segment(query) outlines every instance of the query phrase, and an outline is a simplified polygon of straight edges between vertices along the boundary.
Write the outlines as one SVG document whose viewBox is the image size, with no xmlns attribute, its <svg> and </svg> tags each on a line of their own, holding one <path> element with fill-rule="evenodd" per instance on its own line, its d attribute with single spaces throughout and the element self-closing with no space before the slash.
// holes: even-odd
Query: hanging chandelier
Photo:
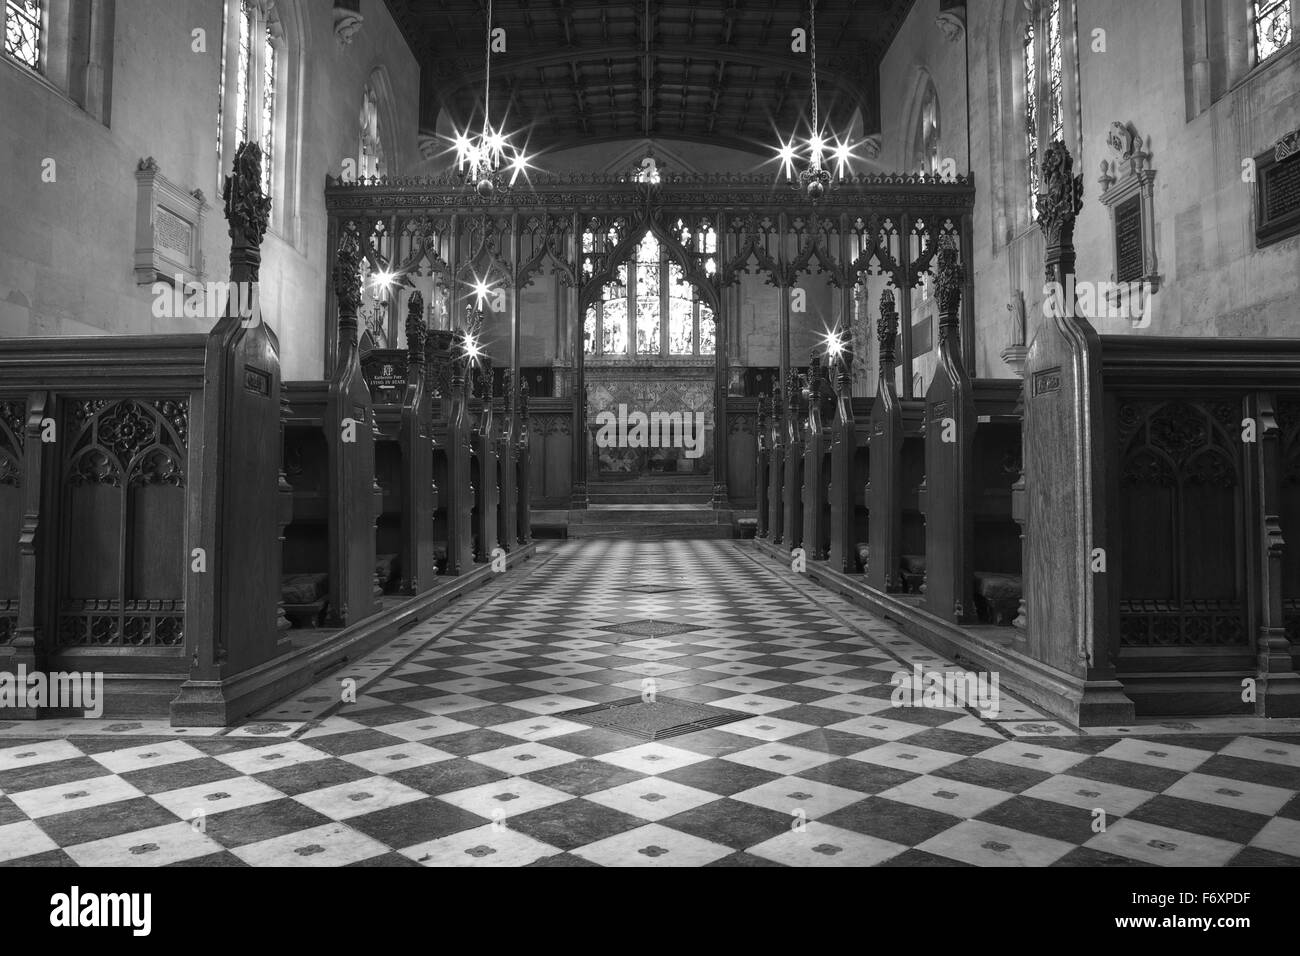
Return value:
<svg viewBox="0 0 1300 956">
<path fill-rule="evenodd" d="M 810 0 L 809 41 L 811 112 L 810 133 L 806 139 L 800 140 L 796 133 L 778 146 L 778 156 L 782 165 L 782 171 L 795 190 L 802 191 L 812 200 L 820 199 L 831 186 L 834 178 L 827 166 L 829 162 L 834 161 L 837 176 L 844 176 L 849 170 L 850 161 L 853 157 L 850 142 L 826 136 L 820 124 L 816 52 L 815 0 Z"/>
<path fill-rule="evenodd" d="M 492 0 L 487 4 L 483 114 L 482 130 L 478 133 L 459 132 L 454 139 L 457 169 L 467 185 L 473 188 L 478 195 L 485 197 L 510 191 L 520 173 L 526 173 L 529 163 L 526 154 L 510 142 L 510 137 L 492 124 L 490 110 L 493 4 Z"/>
</svg>

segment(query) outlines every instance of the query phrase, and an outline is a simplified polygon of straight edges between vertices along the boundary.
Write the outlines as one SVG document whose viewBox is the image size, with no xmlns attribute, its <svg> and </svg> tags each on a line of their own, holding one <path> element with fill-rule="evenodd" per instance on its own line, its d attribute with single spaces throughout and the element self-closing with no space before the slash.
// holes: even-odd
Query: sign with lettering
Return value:
<svg viewBox="0 0 1300 956">
<path fill-rule="evenodd" d="M 1256 181 L 1256 234 L 1258 247 L 1269 245 L 1300 233 L 1300 151 L 1285 152 L 1280 146 L 1275 150 L 1256 157 L 1257 174 Z"/>
<path fill-rule="evenodd" d="M 1145 276 L 1145 257 L 1142 216 L 1141 196 L 1135 195 L 1117 207 L 1115 211 L 1116 281 L 1123 283 L 1137 281 Z"/>
</svg>

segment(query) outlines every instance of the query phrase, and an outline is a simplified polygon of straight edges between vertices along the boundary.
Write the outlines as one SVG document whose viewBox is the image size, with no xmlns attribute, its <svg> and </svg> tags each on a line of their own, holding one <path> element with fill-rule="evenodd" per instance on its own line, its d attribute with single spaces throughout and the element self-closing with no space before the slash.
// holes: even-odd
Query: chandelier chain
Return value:
<svg viewBox="0 0 1300 956">
<path fill-rule="evenodd" d="M 816 49 L 815 0 L 810 0 L 810 51 L 811 73 L 811 107 L 813 128 L 812 133 L 814 137 L 819 135 L 818 103 Z"/>
<path fill-rule="evenodd" d="M 485 57 L 485 84 L 484 107 L 484 136 L 488 135 L 490 128 L 490 81 L 493 0 L 488 0 L 487 7 Z"/>
</svg>

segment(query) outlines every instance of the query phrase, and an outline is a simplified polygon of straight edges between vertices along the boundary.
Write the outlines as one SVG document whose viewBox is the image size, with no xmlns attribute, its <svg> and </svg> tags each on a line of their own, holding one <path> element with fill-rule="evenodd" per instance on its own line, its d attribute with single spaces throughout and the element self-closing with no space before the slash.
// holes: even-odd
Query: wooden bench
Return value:
<svg viewBox="0 0 1300 956">
<path fill-rule="evenodd" d="M 782 542 L 788 551 L 802 547 L 804 539 L 804 521 L 802 493 L 804 462 L 804 432 L 807 409 L 803 397 L 802 376 L 792 369 L 787 381 L 786 402 L 783 487 L 781 495 L 783 505 Z"/>
<path fill-rule="evenodd" d="M 829 557 L 831 514 L 830 486 L 833 476 L 831 457 L 832 437 L 826 419 L 833 414 L 836 406 L 832 387 L 819 356 L 813 356 L 802 398 L 806 409 L 803 423 L 803 468 L 801 494 L 801 511 L 803 518 L 803 544 L 808 557 L 814 560 L 825 560 Z"/>
</svg>

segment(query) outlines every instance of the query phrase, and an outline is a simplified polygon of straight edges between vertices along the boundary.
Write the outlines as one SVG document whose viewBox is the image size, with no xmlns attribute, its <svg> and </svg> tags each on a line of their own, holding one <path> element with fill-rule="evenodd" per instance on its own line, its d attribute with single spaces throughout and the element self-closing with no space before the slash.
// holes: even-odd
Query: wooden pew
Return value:
<svg viewBox="0 0 1300 956">
<path fill-rule="evenodd" d="M 514 382 L 511 369 L 503 369 L 503 395 L 497 451 L 499 496 L 497 520 L 497 530 L 500 547 L 507 552 L 513 551 L 517 545 L 519 497 L 518 478 L 518 424 L 515 412 Z"/>
<path fill-rule="evenodd" d="M 755 460 L 756 538 L 767 539 L 770 533 L 769 514 L 769 492 L 768 483 L 771 451 L 768 418 L 768 396 L 764 393 L 759 396 L 757 410 Z"/>
<path fill-rule="evenodd" d="M 442 521 L 437 527 L 446 534 L 447 552 L 443 572 L 449 575 L 461 575 L 473 569 L 473 536 L 471 515 L 474 504 L 474 493 L 471 481 L 472 431 L 468 406 L 469 357 L 465 332 L 457 331 L 451 335 L 451 345 L 447 353 L 450 367 L 450 383 L 443 405 L 446 409 L 445 427 L 435 434 L 436 457 L 445 467 L 445 476 L 440 478 L 440 502 L 445 500 L 446 506 L 440 509 Z"/>
<path fill-rule="evenodd" d="M 378 431 L 376 446 L 376 477 L 384 493 L 384 509 L 378 523 L 376 576 L 384 592 L 416 595 L 432 586 L 437 570 L 434 519 L 437 508 L 437 488 L 433 479 L 432 389 L 427 382 L 426 357 L 428 332 L 423 323 L 423 297 L 417 292 L 410 297 L 406 325 L 406 350 L 373 350 L 363 361 L 363 370 L 370 385 Z"/>
<path fill-rule="evenodd" d="M 531 433 L 529 412 L 530 394 L 529 383 L 525 379 L 520 382 L 519 395 L 519 423 L 516 456 L 516 480 L 518 492 L 517 525 L 517 541 L 520 546 L 528 545 L 532 541 L 531 520 L 532 494 L 531 485 Z"/>
<path fill-rule="evenodd" d="M 829 560 L 833 570 L 851 574 L 858 572 L 857 544 L 866 540 L 858 528 L 858 502 L 863 496 L 864 483 L 859 474 L 856 422 L 851 391 L 852 354 L 842 353 L 836 359 L 835 412 L 831 432 L 829 504 L 830 508 Z"/>
<path fill-rule="evenodd" d="M 286 614 L 297 624 L 322 624 L 337 628 L 358 622 L 376 611 L 376 523 L 384 508 L 383 490 L 375 483 L 375 420 L 370 391 L 362 372 L 357 347 L 357 309 L 359 305 L 359 252 L 355 238 L 347 236 L 340 242 L 333 283 L 339 306 L 339 353 L 330 381 L 286 383 L 290 409 L 285 428 L 286 475 L 294 491 L 294 518 L 285 532 L 284 601 Z"/>
<path fill-rule="evenodd" d="M 1013 516 L 1012 487 L 1019 475 L 1020 424 L 1016 409 L 1021 388 L 1018 380 L 972 380 L 965 370 L 959 330 L 959 314 L 964 273 L 950 240 L 939 249 L 937 286 L 940 311 L 939 365 L 926 397 L 926 609 L 950 622 L 1010 625 L 1016 616 L 1022 592 L 1019 531 Z"/>
<path fill-rule="evenodd" d="M 491 360 L 483 355 L 473 369 L 474 396 L 476 400 L 476 421 L 472 427 L 471 483 L 474 488 L 472 522 L 474 545 L 474 561 L 481 563 L 491 561 L 493 552 L 499 545 L 498 526 L 499 485 L 498 442 L 493 404 L 493 384 Z"/>
<path fill-rule="evenodd" d="M 971 379 L 971 385 L 977 419 L 972 463 L 974 544 L 972 554 L 974 573 L 974 613 L 978 623 L 1006 626 L 1014 624 L 1023 596 L 1023 572 L 1021 531 L 1015 516 L 1014 488 L 1020 476 L 1022 452 L 1021 383 L 1019 379 Z"/>
<path fill-rule="evenodd" d="M 409 360 L 403 349 L 374 349 L 361 356 L 362 373 L 370 390 L 375 422 L 375 449 L 374 478 L 380 489 L 382 504 L 376 527 L 375 585 L 377 596 L 398 591 L 402 567 L 401 554 L 403 533 L 411 524 L 406 520 L 402 490 L 404 466 L 410 456 L 402 441 L 403 405 Z"/>
<path fill-rule="evenodd" d="M 892 290 L 886 289 L 882 294 L 877 332 L 879 344 L 879 364 L 877 394 L 870 417 L 870 476 L 867 494 L 871 518 L 869 532 L 869 556 L 864 572 L 868 586 L 883 592 L 897 592 L 904 589 L 900 569 L 903 546 L 902 506 L 904 429 L 902 404 L 897 394 L 895 383 L 896 344 L 898 331 L 898 315 Z"/>
<path fill-rule="evenodd" d="M 785 459 L 787 440 L 787 432 L 783 399 L 784 387 L 778 382 L 771 401 L 769 420 L 768 520 L 770 537 L 773 544 L 783 544 L 785 539 L 784 502 Z"/>
<path fill-rule="evenodd" d="M 807 382 L 802 394 L 807 409 L 803 423 L 803 466 L 802 485 L 800 489 L 803 520 L 803 544 L 809 557 L 815 560 L 824 560 L 829 556 L 830 534 L 830 505 L 829 486 L 832 470 L 830 466 L 831 438 L 824 417 L 829 402 L 833 399 L 829 382 L 819 356 L 813 356 Z"/>
<path fill-rule="evenodd" d="M 283 512 L 277 442 L 281 427 L 279 344 L 273 331 L 241 296 L 227 305 L 209 334 L 0 339 L 0 670 L 102 674 L 105 717 L 171 714 L 181 724 L 213 726 L 247 713 L 231 684 L 286 650 L 277 626 L 280 565 L 279 535 Z M 257 281 L 269 203 L 261 192 L 260 149 L 243 143 L 223 193 L 231 241 L 230 278 L 242 288 Z M 79 717 L 91 704 L 82 709 L 6 708 L 5 718 Z"/>
<path fill-rule="evenodd" d="M 804 520 L 802 494 L 804 459 L 804 418 L 806 411 L 803 401 L 802 384 L 800 374 L 791 369 L 786 391 L 787 399 L 785 426 L 785 445 L 782 499 L 784 504 L 783 527 L 783 543 L 789 551 L 803 546 Z"/>
<path fill-rule="evenodd" d="M 925 428 L 925 493 L 922 508 L 925 515 L 925 606 L 931 613 L 956 624 L 974 620 L 974 495 L 973 452 L 977 420 L 971 383 L 963 363 L 960 339 L 960 305 L 964 275 L 954 244 L 946 237 L 939 248 L 936 286 L 939 306 L 938 366 L 926 395 Z"/>
</svg>

